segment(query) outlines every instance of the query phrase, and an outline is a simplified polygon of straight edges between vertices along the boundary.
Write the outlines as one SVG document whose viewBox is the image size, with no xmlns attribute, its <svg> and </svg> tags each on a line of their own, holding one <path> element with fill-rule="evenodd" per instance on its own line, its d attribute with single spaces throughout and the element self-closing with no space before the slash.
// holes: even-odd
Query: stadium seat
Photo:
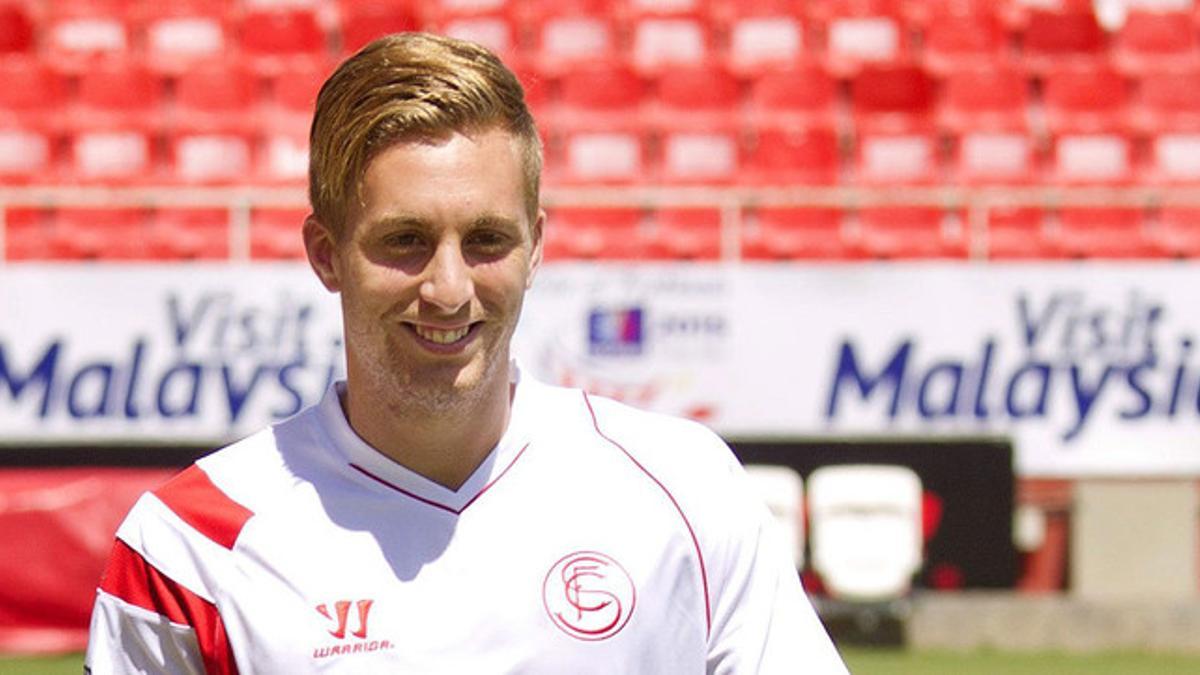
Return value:
<svg viewBox="0 0 1200 675">
<path fill-rule="evenodd" d="M 604 63 L 577 67 L 563 74 L 559 80 L 559 94 L 545 116 L 539 120 L 557 127 L 571 128 L 596 125 L 637 126 L 642 123 L 641 114 L 646 92 L 645 82 L 632 70 L 619 64 Z"/>
<path fill-rule="evenodd" d="M 869 185 L 926 184 L 942 181 L 945 173 L 945 162 L 939 137 L 931 132 L 880 132 L 864 131 L 857 135 L 854 159 L 854 177 L 856 181 Z"/>
<path fill-rule="evenodd" d="M 920 68 L 908 65 L 875 65 L 863 68 L 850 82 L 850 94 L 855 128 L 860 131 L 864 130 L 894 132 L 932 129 L 936 90 L 934 81 Z"/>
<path fill-rule="evenodd" d="M 915 206 L 864 206 L 859 211 L 860 245 L 867 256 L 883 259 L 912 258 L 965 258 L 968 253 L 968 241 L 964 235 L 961 218 L 954 214 L 949 214 L 939 207 Z"/>
<path fill-rule="evenodd" d="M 1140 182 L 1184 186 L 1193 186 L 1200 183 L 1200 128 L 1189 131 L 1165 131 L 1149 138 L 1149 155 L 1147 165 L 1141 167 L 1139 178 Z"/>
<path fill-rule="evenodd" d="M 804 557 L 805 540 L 803 482 L 800 474 L 790 467 L 780 465 L 746 464 L 745 471 L 753 491 L 767 506 L 772 516 L 772 523 L 785 547 L 791 556 L 794 567 L 799 570 L 804 567 Z"/>
<path fill-rule="evenodd" d="M 352 54 L 374 40 L 388 34 L 418 30 L 422 23 L 418 5 L 414 3 L 397 3 L 376 1 L 360 2 L 349 0 L 343 0 L 339 4 L 341 12 L 340 51 L 345 56 Z"/>
<path fill-rule="evenodd" d="M 253 167 L 254 139 L 250 134 L 232 129 L 178 129 L 168 135 L 168 148 L 171 178 L 189 184 L 226 184 L 231 185 L 246 182 L 251 175 Z"/>
<path fill-rule="evenodd" d="M 1107 37 L 1097 20 L 1090 6 L 1073 5 L 1061 11 L 1052 9 L 1035 9 L 1030 12 L 1022 33 L 1023 63 L 1028 72 L 1039 74 L 1074 63 L 1094 64 L 1106 59 Z"/>
<path fill-rule="evenodd" d="M 807 482 L 807 496 L 810 519 L 810 541 L 812 564 L 832 598 L 853 601 L 886 601 L 906 596 L 923 560 L 922 519 L 922 485 L 917 473 L 907 467 L 883 465 L 839 465 L 821 467 L 811 473 Z"/>
<path fill-rule="evenodd" d="M 806 60 L 805 26 L 798 17 L 769 6 L 757 12 L 747 9 L 732 20 L 725 30 L 727 35 L 727 45 L 724 55 L 724 62 L 729 69 L 743 76 L 756 76 L 767 72 L 794 67 Z"/>
<path fill-rule="evenodd" d="M 1093 133 L 1067 133 L 1051 137 L 1051 162 L 1047 177 L 1054 182 L 1064 184 L 1095 184 L 1114 185 L 1127 184 L 1136 179 L 1133 139 L 1123 131 L 1100 131 Z"/>
<path fill-rule="evenodd" d="M 580 8 L 568 4 L 557 11 L 548 11 L 548 7 L 537 18 L 532 28 L 534 39 L 532 59 L 543 72 L 557 76 L 566 73 L 580 66 L 617 63 L 620 55 L 617 27 L 609 14 Z"/>
<path fill-rule="evenodd" d="M 177 208 L 159 208 L 153 213 L 148 233 L 148 255 L 154 259 L 174 260 L 211 259 L 228 259 L 230 252 L 229 242 L 230 236 L 229 210 L 224 208 Z"/>
<path fill-rule="evenodd" d="M 60 207 L 54 213 L 53 237 L 50 243 L 51 257 L 60 259 L 128 261 L 149 259 L 148 212 L 145 208 L 127 207 Z"/>
<path fill-rule="evenodd" d="M 472 7 L 463 7 L 463 13 L 451 12 L 443 12 L 429 24 L 435 31 L 449 36 L 482 44 L 492 50 L 511 66 L 518 64 L 519 44 L 519 31 L 514 18 L 507 12 L 478 14 L 470 11 Z"/>
<path fill-rule="evenodd" d="M 1044 74 L 1043 91 L 1043 103 L 1045 123 L 1050 133 L 1076 132 L 1089 132 L 1127 128 L 1129 123 L 1128 92 L 1124 77 L 1108 66 L 1080 65 L 1068 65 L 1050 70 Z"/>
<path fill-rule="evenodd" d="M 752 79 L 746 101 L 745 121 L 751 128 L 799 128 L 820 127 L 834 129 L 838 124 L 838 90 L 836 80 L 819 67 L 811 66 L 774 70 L 763 73 Z"/>
<path fill-rule="evenodd" d="M 936 122 L 938 127 L 948 133 L 955 134 L 973 131 L 1028 131 L 1029 85 L 1023 75 L 1014 69 L 1005 67 L 955 69 L 945 75 L 936 111 Z"/>
<path fill-rule="evenodd" d="M 1150 236 L 1153 243 L 1161 254 L 1169 257 L 1190 258 L 1200 257 L 1200 207 L 1169 205 L 1162 206 L 1159 212 L 1158 226 L 1152 230 Z"/>
<path fill-rule="evenodd" d="M 910 40 L 901 14 L 900 3 L 893 0 L 828 0 L 816 4 L 807 14 L 816 22 L 817 32 L 823 36 L 823 48 L 821 56 L 830 71 L 840 76 L 853 76 L 863 65 L 882 65 L 902 63 L 910 59 Z"/>
<path fill-rule="evenodd" d="M 1063 252 L 1057 240 L 1047 229 L 1045 212 L 1040 206 L 989 206 L 985 212 L 986 223 L 985 244 L 986 254 L 989 259 L 1001 260 L 1051 259 L 1061 257 Z"/>
<path fill-rule="evenodd" d="M 297 5 L 248 8 L 239 21 L 238 30 L 241 53 L 256 70 L 266 75 L 276 75 L 287 72 L 298 64 L 315 61 L 319 62 L 327 59 L 330 52 L 326 34 L 314 8 Z"/>
<path fill-rule="evenodd" d="M 736 109 L 742 99 L 740 84 L 734 76 L 723 69 L 715 67 L 681 67 L 659 81 L 655 98 L 649 114 L 651 129 L 656 133 L 661 152 L 655 178 L 670 183 L 691 182 L 732 182 L 737 178 L 742 149 Z"/>
<path fill-rule="evenodd" d="M 633 260 L 646 259 L 650 253 L 649 248 L 650 240 L 646 232 L 643 213 L 640 209 L 629 207 L 555 207 L 550 210 L 545 234 L 544 255 L 547 260 Z"/>
<path fill-rule="evenodd" d="M 160 73 L 178 75 L 213 59 L 227 58 L 233 47 L 232 13 L 227 4 L 210 0 L 186 0 L 180 2 L 158 3 L 143 3 L 139 5 L 144 45 L 142 58 L 148 67 Z"/>
<path fill-rule="evenodd" d="M 132 29 L 119 7 L 110 2 L 95 1 L 91 2 L 65 2 L 47 3 L 48 12 L 41 27 L 41 50 L 49 64 L 62 72 L 79 75 L 92 70 L 98 60 L 126 60 L 131 57 L 133 48 Z"/>
<path fill-rule="evenodd" d="M 214 60 L 194 65 L 175 78 L 173 106 L 168 109 L 166 124 L 171 128 L 254 130 L 259 126 L 261 110 L 260 83 L 257 75 L 241 62 L 234 60 Z"/>
<path fill-rule="evenodd" d="M 142 64 L 129 62 L 102 62 L 89 68 L 86 77 L 79 78 L 76 103 L 69 111 L 69 123 L 83 128 L 110 125 L 132 126 L 150 131 L 159 129 L 163 121 L 166 100 L 164 83 L 160 76 Z"/>
<path fill-rule="evenodd" d="M 36 46 L 34 21 L 25 3 L 10 0 L 0 3 L 0 55 L 16 53 L 28 53 L 33 52 Z"/>
<path fill-rule="evenodd" d="M 1126 74 L 1141 76 L 1149 73 L 1184 68 L 1193 68 L 1200 64 L 1200 46 L 1191 14 L 1184 11 L 1151 11 L 1135 8 L 1126 15 L 1124 23 L 1115 36 L 1111 58 L 1115 67 Z"/>
<path fill-rule="evenodd" d="M 922 62 L 927 72 L 942 76 L 954 71 L 969 69 L 980 70 L 1006 65 L 1010 59 L 1010 48 L 1007 34 L 998 17 L 994 12 L 970 3 L 936 3 L 940 10 L 933 11 L 924 34 Z"/>
<path fill-rule="evenodd" d="M 843 219 L 840 209 L 821 207 L 758 207 L 752 216 L 748 216 L 743 226 L 741 248 L 743 258 L 754 260 L 845 260 L 862 258 L 861 250 L 849 245 L 843 234 Z"/>
<path fill-rule="evenodd" d="M 966 131 L 951 137 L 953 157 L 951 175 L 955 182 L 970 185 L 997 184 L 1027 184 L 1037 182 L 1044 177 L 1035 137 L 1028 133 L 1020 130 L 1011 131 L 999 129 L 995 130 Z"/>
<path fill-rule="evenodd" d="M 1064 206 L 1059 211 L 1059 225 L 1058 236 L 1064 255 L 1076 258 L 1128 259 L 1152 258 L 1163 254 L 1154 244 L 1146 227 L 1144 209 L 1137 207 L 1120 207 Z"/>
<path fill-rule="evenodd" d="M 59 75 L 29 55 L 0 57 L 0 81 L 5 83 L 0 89 L 0 183 L 50 182 L 55 178 L 57 141 L 62 130 L 62 109 L 65 97 L 65 84 Z"/>
<path fill-rule="evenodd" d="M 765 127 L 755 130 L 750 145 L 746 150 L 739 177 L 740 183 L 785 186 L 816 184 L 827 185 L 839 182 L 842 170 L 838 136 L 831 127 L 790 127 L 782 125 L 777 127 Z"/>
<path fill-rule="evenodd" d="M 673 72 L 675 68 L 701 66 L 711 61 L 710 46 L 711 35 L 707 25 L 697 18 L 687 17 L 669 17 L 665 18 L 641 18 L 634 23 L 630 53 L 631 64 L 639 73 L 651 77 Z"/>
<path fill-rule="evenodd" d="M 1131 123 L 1140 133 L 1151 134 L 1167 131 L 1200 131 L 1200 68 L 1188 68 L 1183 70 L 1148 73 L 1140 80 L 1137 93 L 1130 110 Z"/>
<path fill-rule="evenodd" d="M 301 232 L 303 223 L 309 212 L 306 208 L 255 207 L 250 212 L 250 254 L 253 259 L 287 259 L 300 260 L 307 257 Z"/>
<path fill-rule="evenodd" d="M 155 135 L 145 129 L 133 127 L 115 127 L 92 127 L 85 129 L 75 129 L 69 136 L 69 160 L 64 177 L 76 182 L 107 184 L 113 185 L 134 183 L 153 182 L 161 176 L 160 158 L 156 150 Z"/>
<path fill-rule="evenodd" d="M 691 207 L 666 207 L 653 210 L 654 227 L 650 248 L 650 256 L 657 259 L 682 260 L 716 260 L 722 256 L 722 215 L 720 210 L 713 208 Z"/>
<path fill-rule="evenodd" d="M 579 126 L 563 130 L 556 135 L 556 144 L 562 152 L 547 156 L 546 181 L 553 184 L 628 184 L 645 180 L 648 174 L 648 162 L 645 136 L 637 126 L 597 125 L 589 127 Z"/>
<path fill-rule="evenodd" d="M 4 212 L 4 259 L 10 261 L 41 260 L 51 258 L 53 251 L 53 232 L 50 215 L 47 209 L 9 206 Z"/>
</svg>

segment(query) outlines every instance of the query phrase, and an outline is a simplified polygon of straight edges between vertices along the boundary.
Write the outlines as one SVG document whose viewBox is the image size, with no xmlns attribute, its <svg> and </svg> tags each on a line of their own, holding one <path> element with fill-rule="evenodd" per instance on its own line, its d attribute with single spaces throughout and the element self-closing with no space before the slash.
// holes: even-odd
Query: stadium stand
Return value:
<svg viewBox="0 0 1200 675">
<path fill-rule="evenodd" d="M 0 1 L 0 181 L 6 186 L 300 189 L 306 177 L 307 122 L 317 87 L 338 59 L 382 32 L 435 29 L 485 42 L 506 55 L 524 82 L 546 139 L 546 189 L 707 189 L 707 206 L 715 208 L 739 190 L 791 189 L 793 214 L 817 213 L 826 201 L 851 206 L 852 192 L 933 187 L 955 190 L 967 221 L 965 250 L 985 256 L 1088 255 L 1086 245 L 1068 254 L 1044 237 L 1003 244 L 1011 233 L 991 190 L 1043 186 L 1047 189 L 1184 190 L 1200 177 L 1200 74 L 1196 13 L 1180 4 L 1134 3 L 1115 18 L 1097 16 L 1088 1 L 727 0 L 574 0 L 557 4 L 480 0 L 474 2 L 351 2 L 344 0 L 155 3 L 140 0 Z M 740 221 L 747 257 L 826 251 L 834 260 L 849 257 L 839 228 L 825 228 L 828 244 L 762 248 L 787 230 L 768 209 Z M 1058 234 L 1055 192 L 1024 192 L 1002 212 L 1052 214 L 1042 225 Z M 224 222 L 250 222 L 253 199 L 229 200 Z M 1159 215 L 1150 199 L 1147 228 L 1178 222 L 1179 213 Z M 877 223 L 870 210 L 850 231 L 869 238 Z M 1132 251 L 1146 250 L 1135 227 L 1124 231 Z M 36 250 L 10 246 L 10 255 L 39 256 Z M 655 207 L 657 196 L 638 198 L 638 206 Z M 735 254 L 740 247 L 721 247 L 721 255 Z"/>
</svg>

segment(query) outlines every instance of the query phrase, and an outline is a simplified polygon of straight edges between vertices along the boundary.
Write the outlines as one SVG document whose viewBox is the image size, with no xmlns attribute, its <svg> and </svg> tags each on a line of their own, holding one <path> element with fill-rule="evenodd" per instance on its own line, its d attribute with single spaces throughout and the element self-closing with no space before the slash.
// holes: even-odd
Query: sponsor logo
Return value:
<svg viewBox="0 0 1200 675">
<path fill-rule="evenodd" d="M 617 309 L 594 308 L 589 314 L 588 323 L 588 336 L 589 352 L 593 354 L 614 355 L 633 355 L 642 353 L 644 345 L 644 313 L 642 307 L 630 307 Z"/>
<path fill-rule="evenodd" d="M 394 645 L 389 640 L 369 640 L 368 635 L 368 619 L 374 601 L 370 599 L 356 600 L 338 600 L 331 605 L 323 603 L 316 606 L 315 610 L 329 622 L 330 626 L 328 633 L 341 642 L 316 648 L 313 652 L 313 658 L 318 659 L 349 654 L 365 653 L 393 649 Z M 356 620 L 351 626 L 351 611 L 353 607 Z"/>
<path fill-rule="evenodd" d="M 610 638 L 621 630 L 628 622 L 636 603 L 636 592 L 632 579 L 620 564 L 607 555 L 592 551 L 578 551 L 563 557 L 549 571 L 544 582 L 543 597 L 545 608 L 554 624 L 569 636 L 582 640 L 595 641 Z"/>
</svg>

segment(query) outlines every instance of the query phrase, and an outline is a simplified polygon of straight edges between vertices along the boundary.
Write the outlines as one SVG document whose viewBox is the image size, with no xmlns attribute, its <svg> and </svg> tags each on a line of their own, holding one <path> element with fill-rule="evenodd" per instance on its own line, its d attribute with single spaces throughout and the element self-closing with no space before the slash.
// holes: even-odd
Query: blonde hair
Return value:
<svg viewBox="0 0 1200 675">
<path fill-rule="evenodd" d="M 542 157 L 541 142 L 518 79 L 493 53 L 475 43 L 422 33 L 402 33 L 379 38 L 342 63 L 319 90 L 310 136 L 309 194 L 315 218 L 340 237 L 347 221 L 363 203 L 362 178 L 370 161 L 382 151 L 399 142 L 438 138 L 454 132 L 470 133 L 499 128 L 513 134 L 520 144 L 525 186 L 525 204 L 532 223 L 538 211 Z"/>
</svg>

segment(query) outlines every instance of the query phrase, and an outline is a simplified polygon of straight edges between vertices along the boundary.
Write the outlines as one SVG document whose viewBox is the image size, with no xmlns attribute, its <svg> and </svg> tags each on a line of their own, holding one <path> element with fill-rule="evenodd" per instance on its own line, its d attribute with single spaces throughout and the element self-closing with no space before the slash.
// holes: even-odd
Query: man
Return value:
<svg viewBox="0 0 1200 675">
<path fill-rule="evenodd" d="M 768 513 L 750 494 L 742 470 L 721 440 L 698 424 L 632 410 L 610 401 L 534 382 L 510 363 L 509 345 L 525 295 L 540 262 L 545 215 L 539 206 L 540 143 L 519 83 L 492 54 L 467 42 L 409 33 L 377 40 L 338 68 L 319 94 L 311 139 L 310 196 L 314 210 L 302 228 L 311 266 L 327 289 L 341 294 L 348 374 L 317 406 L 201 460 L 135 505 L 121 528 L 96 600 L 87 663 L 92 672 L 602 673 L 839 673 L 845 670 L 800 587 L 789 557 L 765 525 Z"/>
</svg>

